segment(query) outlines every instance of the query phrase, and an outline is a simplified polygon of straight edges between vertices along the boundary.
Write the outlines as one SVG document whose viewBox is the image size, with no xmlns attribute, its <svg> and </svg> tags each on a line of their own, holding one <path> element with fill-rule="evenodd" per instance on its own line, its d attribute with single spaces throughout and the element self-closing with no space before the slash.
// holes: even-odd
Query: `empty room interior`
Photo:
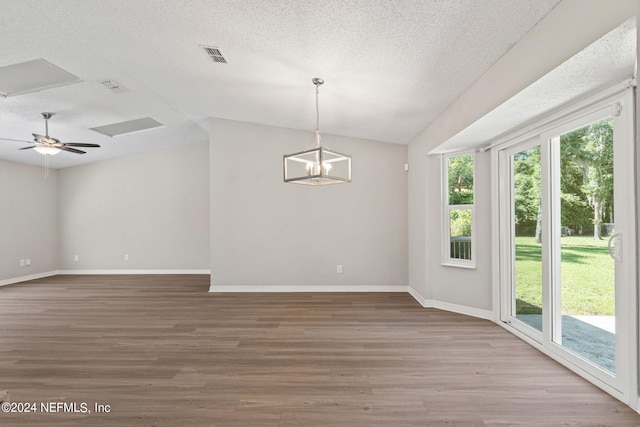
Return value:
<svg viewBox="0 0 640 427">
<path fill-rule="evenodd" d="M 0 0 L 0 426 L 223 426 L 640 425 L 638 255 L 640 196 L 636 84 L 640 0 L 351 0 L 185 0 Z"/>
</svg>

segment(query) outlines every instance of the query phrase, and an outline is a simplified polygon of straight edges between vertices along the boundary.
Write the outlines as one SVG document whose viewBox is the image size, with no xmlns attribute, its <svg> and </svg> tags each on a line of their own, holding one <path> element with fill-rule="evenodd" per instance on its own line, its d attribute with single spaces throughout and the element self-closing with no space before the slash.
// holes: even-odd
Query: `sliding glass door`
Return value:
<svg viewBox="0 0 640 427">
<path fill-rule="evenodd" d="M 627 94 L 547 129 L 529 139 L 499 151 L 500 212 L 501 320 L 539 344 L 548 352 L 621 398 L 630 396 L 630 369 L 634 329 L 632 319 L 633 307 L 631 290 L 635 282 L 635 219 L 634 215 L 633 126 L 632 96 Z"/>
<path fill-rule="evenodd" d="M 518 320 L 513 325 L 523 330 L 538 341 L 542 341 L 543 321 L 543 271 L 541 238 L 542 228 L 541 146 L 536 138 L 533 145 L 529 143 L 521 144 L 506 152 L 507 170 L 509 177 L 509 191 L 510 201 L 507 212 L 509 231 L 508 257 L 509 263 L 508 279 L 510 283 L 507 310 L 511 319 Z"/>
<path fill-rule="evenodd" d="M 616 312 L 615 299 L 616 263 L 608 248 L 617 238 L 614 221 L 615 217 L 614 190 L 616 177 L 614 165 L 613 118 L 609 116 L 572 130 L 550 137 L 553 170 L 553 192 L 552 205 L 556 227 L 552 229 L 552 248 L 554 255 L 554 293 L 552 298 L 554 318 L 553 342 L 612 375 L 616 374 L 616 355 L 615 334 Z"/>
</svg>

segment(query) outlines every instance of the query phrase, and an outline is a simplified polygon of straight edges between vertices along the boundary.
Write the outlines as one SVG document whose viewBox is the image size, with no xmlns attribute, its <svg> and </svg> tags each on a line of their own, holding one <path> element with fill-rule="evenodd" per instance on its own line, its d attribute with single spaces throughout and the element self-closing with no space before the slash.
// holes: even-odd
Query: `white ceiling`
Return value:
<svg viewBox="0 0 640 427">
<path fill-rule="evenodd" d="M 315 127 L 314 88 L 310 79 L 318 75 L 327 81 L 320 91 L 320 127 L 323 132 L 395 143 L 408 143 L 552 9 L 560 0 L 217 0 L 36 0 L 0 0 L 0 67 L 34 59 L 43 58 L 82 79 L 81 83 L 0 99 L 0 138 L 29 140 L 32 132 L 45 133 L 40 111 L 56 112 L 50 123 L 49 134 L 65 142 L 99 143 L 102 149 L 87 149 L 87 154 L 60 153 L 51 159 L 51 167 L 60 168 L 187 143 L 208 141 L 208 118 L 216 117 L 312 131 Z M 93 132 L 90 128 L 149 116 L 166 125 L 161 128 L 112 138 Z M 24 143 L 0 141 L 0 158 L 42 166 L 42 156 L 30 150 L 17 151 Z M 228 61 L 227 65 L 212 62 L 198 45 L 218 46 Z M 118 81 L 127 91 L 113 94 L 97 82 L 107 79 Z"/>
<path fill-rule="evenodd" d="M 634 77 L 636 64 L 636 19 L 630 19 L 598 40 L 480 119 L 437 148 L 433 153 L 462 150 L 471 147 L 486 147 L 494 140 L 499 138 L 516 127 L 528 124 L 548 114 L 559 107 L 593 93 Z"/>
</svg>

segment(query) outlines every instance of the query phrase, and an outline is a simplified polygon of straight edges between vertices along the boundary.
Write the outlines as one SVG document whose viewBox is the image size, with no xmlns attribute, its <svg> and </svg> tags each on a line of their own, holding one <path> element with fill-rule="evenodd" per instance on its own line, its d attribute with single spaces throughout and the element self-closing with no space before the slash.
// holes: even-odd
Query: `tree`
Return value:
<svg viewBox="0 0 640 427">
<path fill-rule="evenodd" d="M 458 209 L 450 211 L 450 233 L 451 237 L 467 236 L 471 236 L 471 211 L 466 209 Z"/>
<path fill-rule="evenodd" d="M 585 224 L 592 223 L 594 227 L 594 239 L 601 239 L 600 231 L 603 220 L 607 218 L 613 223 L 613 119 L 606 119 L 560 136 L 560 182 L 561 224 L 579 231 Z M 516 231 L 528 235 L 535 229 L 535 240 L 541 242 L 541 154 L 540 147 L 536 146 L 513 155 L 514 203 Z"/>
<path fill-rule="evenodd" d="M 473 155 L 462 155 L 448 158 L 448 171 L 449 205 L 474 204 L 473 173 Z"/>
<path fill-rule="evenodd" d="M 593 239 L 601 240 L 601 224 L 606 211 L 612 212 L 613 204 L 613 120 L 609 118 L 592 124 L 588 126 L 563 135 L 560 137 L 563 162 L 564 189 L 565 193 L 571 185 L 573 188 L 572 192 L 567 194 L 577 195 L 576 186 L 570 182 L 572 167 L 580 172 L 582 176 L 580 191 L 586 199 L 586 203 L 591 209 L 594 232 Z M 565 202 L 580 207 L 579 197 L 565 197 Z M 584 215 L 584 209 L 580 215 L 580 209 L 566 209 L 562 211 L 574 212 L 577 220 Z"/>
<path fill-rule="evenodd" d="M 513 160 L 514 182 L 514 199 L 515 223 L 519 230 L 531 230 L 535 225 L 535 236 L 536 242 L 541 242 L 541 220 L 542 216 L 541 207 L 541 177 L 540 173 L 541 169 L 541 158 L 540 147 L 536 146 L 522 152 L 515 154 Z"/>
</svg>

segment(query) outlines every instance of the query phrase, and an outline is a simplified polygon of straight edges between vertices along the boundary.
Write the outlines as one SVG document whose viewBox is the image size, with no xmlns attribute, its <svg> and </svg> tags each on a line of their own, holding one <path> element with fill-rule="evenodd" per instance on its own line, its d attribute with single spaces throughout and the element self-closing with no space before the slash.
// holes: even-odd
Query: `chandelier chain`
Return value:
<svg viewBox="0 0 640 427">
<path fill-rule="evenodd" d="M 316 84 L 316 131 L 319 132 L 319 84 Z"/>
</svg>

